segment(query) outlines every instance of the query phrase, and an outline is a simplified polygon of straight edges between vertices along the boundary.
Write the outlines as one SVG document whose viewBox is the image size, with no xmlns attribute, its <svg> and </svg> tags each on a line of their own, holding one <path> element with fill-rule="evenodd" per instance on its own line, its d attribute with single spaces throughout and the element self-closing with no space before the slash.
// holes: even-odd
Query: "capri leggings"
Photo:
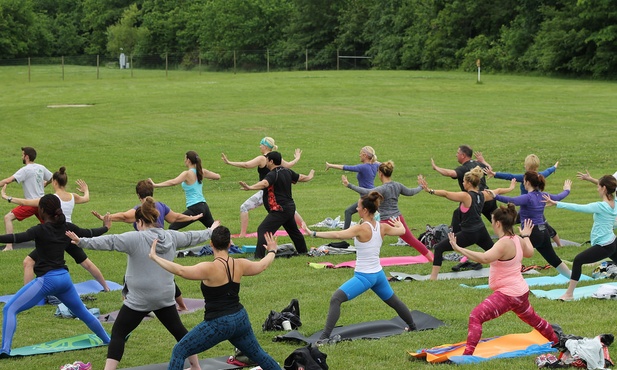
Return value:
<svg viewBox="0 0 617 370">
<path fill-rule="evenodd" d="M 421 254 L 426 256 L 430 252 L 426 246 L 421 242 L 412 234 L 405 221 L 403 215 L 398 215 L 399 218 L 405 229 L 405 234 L 400 237 L 409 245 L 415 249 Z M 380 223 L 388 223 L 389 220 L 380 220 Z"/>
<path fill-rule="evenodd" d="M 262 205 L 263 203 L 263 190 L 260 190 L 247 199 L 240 207 L 240 212 L 243 213 L 248 212 Z"/>
<path fill-rule="evenodd" d="M 242 308 L 238 312 L 199 323 L 174 346 L 171 359 L 169 363 L 168 370 L 182 370 L 185 362 L 185 359 L 192 355 L 200 353 L 209 349 L 222 341 L 227 340 L 244 354 L 257 363 L 263 370 L 281 370 L 280 366 L 271 356 L 267 354 L 259 344 L 252 329 L 246 309 Z"/>
<path fill-rule="evenodd" d="M 530 240 L 535 248 L 551 266 L 556 267 L 560 265 L 562 261 L 558 256 L 555 251 L 552 245 L 551 240 L 549 229 L 546 224 L 540 224 L 533 228 L 530 235 Z"/>
<path fill-rule="evenodd" d="M 112 328 L 111 342 L 109 344 L 107 355 L 108 358 L 120 361 L 122 358 L 125 346 L 126 337 L 140 324 L 144 317 L 148 315 L 150 311 L 137 311 L 123 305 L 120 310 Z M 178 342 L 188 332 L 182 323 L 175 305 L 170 306 L 152 311 L 169 332 L 174 336 Z"/>
<path fill-rule="evenodd" d="M 599 261 L 608 257 L 617 264 L 617 239 L 608 244 L 603 246 L 595 245 L 578 254 L 574 259 L 571 276 L 571 280 L 579 281 L 582 271 L 582 265 Z"/>
<path fill-rule="evenodd" d="M 544 319 L 537 315 L 533 308 L 528 301 L 529 291 L 518 297 L 511 297 L 497 291 L 493 293 L 471 311 L 469 319 L 468 335 L 465 350 L 463 355 L 472 355 L 482 335 L 482 324 L 498 317 L 510 311 L 514 312 L 521 320 L 534 328 L 550 341 L 556 344 L 559 340 L 550 324 Z"/>
<path fill-rule="evenodd" d="M 109 343 L 110 340 L 108 335 L 97 318 L 92 313 L 88 311 L 77 293 L 70 277 L 69 272 L 65 269 L 56 269 L 48 272 L 42 276 L 35 279 L 20 289 L 7 303 L 3 309 L 2 342 L 2 352 L 10 353 L 13 338 L 16 328 L 17 318 L 17 314 L 21 312 L 29 309 L 36 305 L 48 295 L 52 295 L 56 297 L 63 303 L 101 339 L 105 343 Z"/>
<path fill-rule="evenodd" d="M 483 227 L 476 231 L 460 231 L 455 234 L 459 246 L 464 248 L 476 244 L 486 251 L 493 247 L 493 241 L 485 227 Z M 449 239 L 444 239 L 435 246 L 433 266 L 441 266 L 443 261 L 443 253 L 446 251 L 452 251 L 453 249 L 450 243 Z"/>
<path fill-rule="evenodd" d="M 203 215 L 200 219 L 193 221 L 179 222 L 175 222 L 169 225 L 169 230 L 179 230 L 191 224 L 196 221 L 200 222 L 208 229 L 214 222 L 213 216 L 211 214 L 209 207 L 206 202 L 201 202 L 190 206 L 183 213 L 183 214 L 191 216 L 197 215 L 201 213 Z"/>
</svg>

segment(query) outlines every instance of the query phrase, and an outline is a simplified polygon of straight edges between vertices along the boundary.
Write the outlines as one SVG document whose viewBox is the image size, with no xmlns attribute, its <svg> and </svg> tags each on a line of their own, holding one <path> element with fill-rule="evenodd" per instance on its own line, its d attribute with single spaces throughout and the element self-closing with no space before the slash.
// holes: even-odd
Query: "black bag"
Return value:
<svg viewBox="0 0 617 370">
<path fill-rule="evenodd" d="M 302 347 L 295 350 L 287 357 L 284 363 L 284 370 L 328 370 L 329 368 L 326 362 L 327 355 L 321 352 L 316 346 L 309 344 L 308 346 Z"/>
<path fill-rule="evenodd" d="M 282 244 L 278 245 L 278 248 L 275 255 L 276 258 L 283 257 L 289 258 L 293 256 L 297 256 L 299 254 L 298 253 L 293 244 L 289 243 L 287 244 Z"/>
<path fill-rule="evenodd" d="M 418 239 L 429 249 L 433 249 L 439 242 L 443 240 L 448 239 L 448 233 L 452 231 L 450 227 L 444 224 L 440 224 L 433 227 L 427 224 L 426 227 L 426 231 L 420 235 Z"/>
<path fill-rule="evenodd" d="M 344 249 L 349 247 L 351 245 L 346 241 L 342 241 L 338 242 L 332 242 L 328 244 L 327 245 L 333 248 L 340 248 Z"/>
<path fill-rule="evenodd" d="M 283 309 L 280 313 L 275 311 L 271 310 L 262 327 L 262 331 L 277 331 L 284 330 L 282 325 L 283 321 L 289 321 L 291 325 L 292 330 L 294 330 L 301 326 L 299 303 L 297 299 L 292 299 L 289 305 Z"/>
</svg>

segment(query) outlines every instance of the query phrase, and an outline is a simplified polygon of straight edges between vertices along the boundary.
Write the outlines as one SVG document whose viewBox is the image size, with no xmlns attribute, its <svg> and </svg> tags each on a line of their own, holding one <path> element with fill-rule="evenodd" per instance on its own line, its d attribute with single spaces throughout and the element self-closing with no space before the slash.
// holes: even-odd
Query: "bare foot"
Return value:
<svg viewBox="0 0 617 370">
<path fill-rule="evenodd" d="M 13 250 L 12 244 L 7 244 L 3 250 L 3 252 L 9 251 Z"/>
<path fill-rule="evenodd" d="M 181 305 L 183 306 L 177 305 L 177 310 L 180 311 L 188 311 L 188 309 L 186 305 Z"/>
<path fill-rule="evenodd" d="M 572 301 L 574 300 L 573 296 L 569 296 L 564 294 L 565 295 L 563 295 L 557 300 L 566 302 L 568 301 Z"/>
</svg>

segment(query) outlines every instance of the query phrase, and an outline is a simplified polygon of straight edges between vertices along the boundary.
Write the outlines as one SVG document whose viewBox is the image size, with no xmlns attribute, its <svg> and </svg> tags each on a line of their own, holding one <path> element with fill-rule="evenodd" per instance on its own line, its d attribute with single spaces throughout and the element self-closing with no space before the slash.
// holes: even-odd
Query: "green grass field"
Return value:
<svg viewBox="0 0 617 370">
<path fill-rule="evenodd" d="M 356 164 L 360 147 L 370 145 L 377 149 L 378 159 L 395 161 L 394 180 L 415 187 L 417 174 L 424 174 L 432 188 L 458 190 L 456 182 L 431 170 L 431 157 L 443 168 L 457 167 L 455 153 L 459 144 L 468 144 L 483 154 L 496 170 L 520 173 L 525 155 L 536 152 L 544 168 L 560 162 L 558 171 L 548 179 L 547 192 L 559 193 L 566 178 L 575 180 L 569 202 L 586 203 L 597 200 L 595 186 L 575 179 L 576 171 L 588 169 L 595 177 L 614 172 L 614 128 L 617 115 L 615 83 L 517 76 L 483 75 L 483 84 L 476 84 L 476 74 L 402 71 L 291 72 L 252 74 L 178 72 L 138 71 L 105 70 L 97 81 L 95 69 L 67 67 L 62 81 L 58 67 L 35 67 L 30 83 L 23 67 L 0 68 L 0 113 L 2 120 L 0 147 L 0 178 L 11 176 L 21 165 L 21 146 L 34 146 L 39 154 L 37 161 L 53 171 L 66 165 L 71 190 L 75 190 L 74 181 L 82 177 L 90 186 L 91 202 L 77 207 L 72 218 L 79 226 L 94 227 L 100 224 L 89 212 L 124 211 L 137 203 L 134 187 L 139 179 L 167 180 L 181 173 L 186 150 L 197 150 L 205 167 L 222 175 L 222 179 L 204 184 L 204 192 L 214 217 L 238 233 L 240 205 L 250 194 L 239 189 L 238 181 L 257 182 L 256 170 L 244 170 L 225 165 L 219 157 L 222 151 L 233 161 L 245 161 L 259 155 L 259 140 L 264 136 L 274 136 L 282 154 L 290 159 L 295 148 L 303 149 L 302 158 L 294 169 L 305 174 L 315 168 L 315 180 L 293 187 L 298 209 L 309 225 L 330 217 L 343 216 L 344 209 L 358 198 L 356 193 L 341 186 L 341 171 L 324 171 L 324 162 Z M 459 287 L 460 281 L 394 283 L 393 289 L 410 308 L 424 311 L 446 322 L 447 326 L 432 331 L 416 332 L 375 341 L 355 341 L 324 348 L 331 369 L 429 369 L 432 365 L 409 361 L 405 352 L 466 339 L 468 314 L 489 292 Z M 315 270 L 306 266 L 313 258 L 300 257 L 276 261 L 264 274 L 243 280 L 241 296 L 261 345 L 281 363 L 299 345 L 271 342 L 276 332 L 261 332 L 261 325 L 270 311 L 283 309 L 293 297 L 300 300 L 304 334 L 309 335 L 323 328 L 331 293 L 352 275 L 352 270 Z M 568 303 L 530 298 L 537 313 L 571 333 L 590 337 L 614 330 L 614 301 L 586 300 Z M 81 322 L 54 318 L 54 306 L 36 307 L 20 314 L 13 348 L 88 332 Z M 168 361 L 174 341 L 159 322 L 144 322 L 129 339 L 120 368 Z M 449 223 L 454 203 L 422 193 L 410 198 L 401 198 L 400 207 L 415 235 L 422 233 L 426 224 Z M 0 368 L 54 369 L 74 360 L 90 361 L 101 370 L 107 353 L 104 348 L 0 361 Z M 370 292 L 343 305 L 340 325 L 394 317 L 395 313 Z M 581 242 L 588 240 L 592 216 L 549 208 L 545 215 L 563 239 Z M 22 249 L 1 254 L 0 295 L 15 293 L 22 285 L 22 260 L 29 251 Z M 109 280 L 121 282 L 127 257 L 115 252 L 92 252 L 87 252 Z M 530 331 L 512 313 L 484 325 L 484 337 Z M 533 357 L 493 361 L 473 366 L 478 369 L 534 369 Z M 177 187 L 156 190 L 155 197 L 181 213 L 185 208 L 183 191 Z M 101 294 L 88 307 L 99 307 L 103 313 L 121 308 L 120 292 Z M 381 251 L 383 256 L 418 254 L 412 248 L 388 246 L 397 240 L 391 237 Z M 388 271 L 429 274 L 430 264 L 384 268 Z M 198 282 L 177 280 L 186 297 L 200 298 Z M 213 357 L 232 354 L 234 348 L 224 342 L 200 356 Z M 88 273 L 70 261 L 69 265 L 74 282 L 91 279 Z M 266 212 L 262 209 L 251 211 L 249 231 L 254 231 Z M 582 248 L 562 247 L 557 254 L 570 261 Z M 189 329 L 202 319 L 202 313 L 181 316 Z M 25 230 L 36 221 L 29 219 L 14 225 L 17 232 Z M 92 104 L 83 108 L 47 108 L 63 104 Z M 21 197 L 20 185 L 10 184 L 7 193 Z M 130 225 L 114 224 L 111 233 L 129 231 Z M 546 264 L 538 253 L 524 264 Z M 351 258 L 335 256 L 318 259 L 338 263 Z M 489 180 L 491 188 L 506 186 L 507 182 Z M 188 265 L 205 259 L 186 258 L 178 261 Z M 310 247 L 329 241 L 307 239 Z M 238 244 L 252 245 L 256 239 L 234 241 Z M 448 271 L 454 262 L 444 262 L 443 271 Z M 2 215 L 12 208 L 2 202 Z M 554 268 L 542 274 L 555 275 Z"/>
</svg>

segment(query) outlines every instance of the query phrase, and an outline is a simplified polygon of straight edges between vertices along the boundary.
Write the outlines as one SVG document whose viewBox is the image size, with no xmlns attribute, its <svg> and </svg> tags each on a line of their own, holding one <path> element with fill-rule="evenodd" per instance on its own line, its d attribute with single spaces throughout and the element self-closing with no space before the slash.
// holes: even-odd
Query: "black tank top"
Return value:
<svg viewBox="0 0 617 370">
<path fill-rule="evenodd" d="M 265 166 L 261 168 L 259 167 L 257 167 L 259 177 L 259 181 L 263 180 L 270 171 L 267 166 Z"/>
<path fill-rule="evenodd" d="M 465 213 L 461 212 L 462 216 L 460 226 L 462 231 L 476 231 L 481 229 L 485 227 L 481 217 L 484 204 L 484 194 L 473 191 L 468 191 L 468 194 L 471 196 L 472 200 L 469 210 Z"/>
<path fill-rule="evenodd" d="M 205 302 L 204 321 L 210 320 L 230 314 L 234 313 L 243 308 L 239 300 L 240 284 L 233 281 L 232 273 L 231 273 L 228 260 L 219 257 L 214 260 L 219 261 L 225 265 L 228 278 L 228 282 L 223 285 L 215 287 L 206 286 L 202 280 L 201 289 Z"/>
</svg>

